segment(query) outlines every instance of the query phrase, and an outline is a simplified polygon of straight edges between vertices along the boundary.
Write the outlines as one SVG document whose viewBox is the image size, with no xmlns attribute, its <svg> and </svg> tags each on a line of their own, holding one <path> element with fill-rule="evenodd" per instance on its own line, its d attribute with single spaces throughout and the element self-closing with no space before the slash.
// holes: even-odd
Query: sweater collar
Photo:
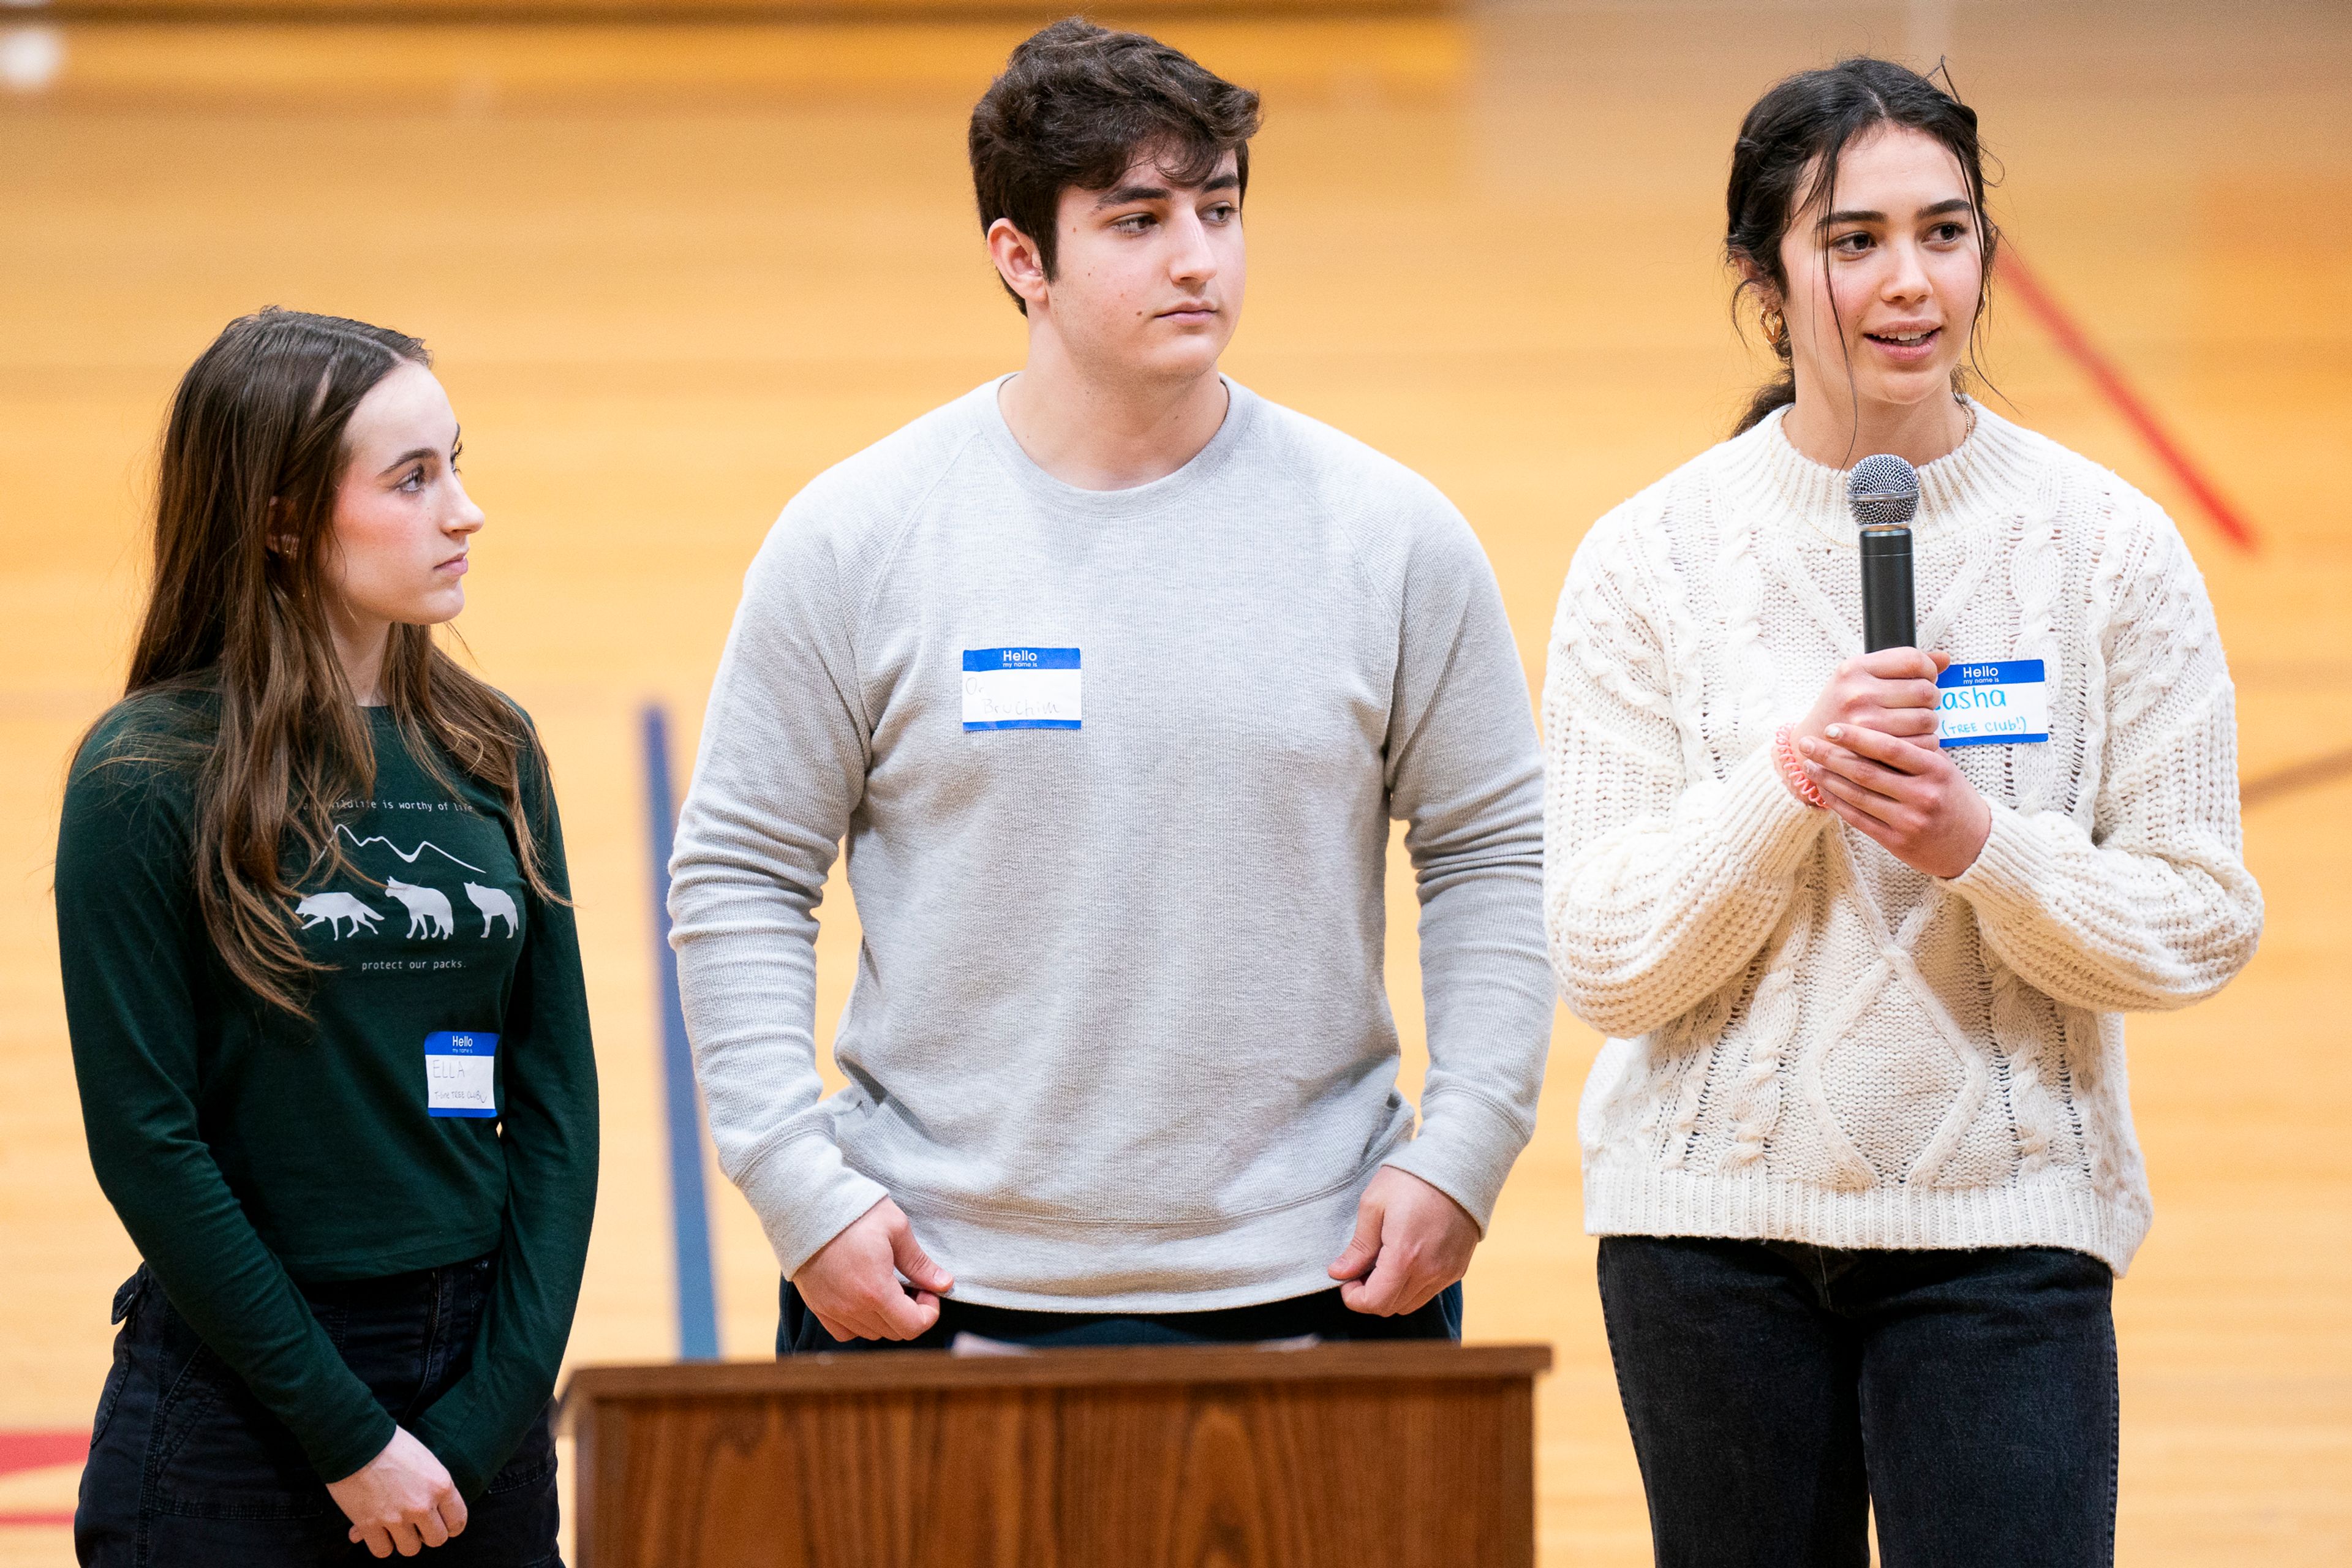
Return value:
<svg viewBox="0 0 2352 1568">
<path fill-rule="evenodd" d="M 1921 502 L 1912 526 L 1915 538 L 1925 549 L 1958 542 L 2005 517 L 2030 493 L 2039 456 L 2031 435 L 1972 399 L 1966 400 L 1977 416 L 1975 428 L 1956 450 L 1918 468 Z M 1814 462 L 1792 447 L 1782 427 L 1788 409 L 1784 406 L 1720 448 L 1719 477 L 1740 515 L 1780 518 L 1843 550 L 1857 549 L 1857 531 L 1845 499 L 1850 471 Z"/>
<path fill-rule="evenodd" d="M 975 388 L 967 401 L 991 451 L 1021 489 L 1045 509 L 1070 518 L 1106 522 L 1136 520 L 1159 514 L 1194 498 L 1228 463 L 1256 417 L 1258 399 L 1241 384 L 1221 375 L 1230 398 L 1224 418 L 1209 442 L 1181 468 L 1154 481 L 1114 490 L 1088 490 L 1063 482 L 1036 464 L 1018 444 L 1003 415 L 998 394 L 1011 373 Z"/>
</svg>

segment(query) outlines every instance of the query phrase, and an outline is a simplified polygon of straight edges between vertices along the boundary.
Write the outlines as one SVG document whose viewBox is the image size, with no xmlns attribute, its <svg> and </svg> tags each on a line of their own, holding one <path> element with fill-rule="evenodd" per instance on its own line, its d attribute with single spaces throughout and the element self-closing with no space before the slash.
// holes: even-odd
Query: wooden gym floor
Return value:
<svg viewBox="0 0 2352 1568">
<path fill-rule="evenodd" d="M 960 147 L 967 107 L 1023 28 L 1013 24 L 637 29 L 45 26 L 17 11 L 0 28 L 0 1434 L 85 1432 L 108 1356 L 108 1296 L 135 1260 L 88 1172 L 64 1039 L 48 890 L 56 805 L 69 745 L 114 692 L 138 596 L 153 440 L 173 379 L 226 318 L 270 301 L 364 316 L 426 337 L 467 426 L 469 478 L 489 514 L 464 631 L 484 670 L 535 711 L 555 754 L 580 900 L 606 1095 L 605 1182 L 574 1358 L 658 1359 L 675 1349 L 637 715 L 647 699 L 667 703 L 688 749 L 746 563 L 781 502 L 821 468 L 1018 360 L 1019 327 L 981 258 Z M 1722 433 L 1758 368 L 1728 328 L 1716 250 L 1723 164 L 1740 110 L 1779 73 L 1859 48 L 1951 64 L 2008 170 L 1996 209 L 2025 258 L 2261 535 L 2255 552 L 2231 547 L 2074 361 L 2014 303 L 1997 313 L 1990 363 L 2024 420 L 2117 469 L 2171 506 L 2209 574 L 2240 685 L 2249 854 L 2271 902 L 2262 956 L 2217 1002 L 2132 1025 L 2136 1100 L 2160 1220 L 2119 1297 L 2125 1408 L 2119 1554 L 2126 1563 L 2352 1562 L 2352 1036 L 2340 990 L 2352 922 L 2352 682 L 2343 646 L 2352 557 L 2340 492 L 2352 459 L 2352 274 L 2341 236 L 2352 189 L 2352 13 L 2334 5 L 1781 4 L 1483 9 L 1442 20 L 1169 23 L 1164 33 L 1267 96 L 1249 210 L 1255 287 L 1230 370 L 1263 392 L 1343 426 L 1429 474 L 1475 521 L 1496 565 L 1533 680 L 1562 571 L 1592 518 Z M 1563 1015 L 1544 1121 L 1469 1281 L 1471 1334 L 1559 1346 L 1542 1404 L 1541 1533 L 1549 1564 L 1646 1562 L 1642 1493 L 1614 1395 L 1580 1216 L 1572 1109 L 1594 1037 Z M 0 1563 L 66 1562 L 75 1467 L 55 1438 L 0 1438 Z M 725 1348 L 763 1354 L 773 1324 L 773 1263 L 740 1200 L 720 1181 L 713 1205 Z M 845 900 L 824 936 L 824 1024 L 844 996 L 856 943 Z M 1394 994 L 1409 1038 L 1420 1028 L 1408 897 L 1397 880 Z"/>
</svg>

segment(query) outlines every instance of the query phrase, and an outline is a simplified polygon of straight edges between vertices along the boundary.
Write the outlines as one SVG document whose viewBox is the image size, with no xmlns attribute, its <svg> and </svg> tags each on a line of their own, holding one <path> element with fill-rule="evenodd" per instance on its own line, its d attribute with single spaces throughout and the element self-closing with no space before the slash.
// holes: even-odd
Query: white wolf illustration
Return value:
<svg viewBox="0 0 2352 1568">
<path fill-rule="evenodd" d="M 352 935 L 364 931 L 371 932 L 383 917 L 352 894 L 342 892 L 322 892 L 303 898 L 298 905 L 296 913 L 305 930 L 322 922 L 330 924 L 331 936 L 339 940 L 342 933 L 339 921 L 351 921 Z"/>
<path fill-rule="evenodd" d="M 407 936 L 448 937 L 454 931 L 452 905 L 446 896 L 440 891 L 391 879 L 385 882 L 385 890 L 405 906 L 410 916 Z"/>
<path fill-rule="evenodd" d="M 470 900 L 484 916 L 483 938 L 488 938 L 494 920 L 503 919 L 508 926 L 508 936 L 515 935 L 518 930 L 516 907 L 511 898 L 503 891 L 469 882 L 464 883 L 464 890 Z"/>
</svg>

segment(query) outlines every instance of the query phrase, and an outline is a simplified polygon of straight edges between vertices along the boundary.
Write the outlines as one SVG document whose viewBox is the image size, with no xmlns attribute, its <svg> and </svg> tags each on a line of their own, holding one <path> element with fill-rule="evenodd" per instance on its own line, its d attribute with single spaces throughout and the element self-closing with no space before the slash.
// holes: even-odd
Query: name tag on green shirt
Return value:
<svg viewBox="0 0 2352 1568">
<path fill-rule="evenodd" d="M 497 1115 L 494 1098 L 497 1034 L 478 1031 L 437 1031 L 427 1036 L 424 1044 L 429 1115 L 488 1118 Z"/>
</svg>

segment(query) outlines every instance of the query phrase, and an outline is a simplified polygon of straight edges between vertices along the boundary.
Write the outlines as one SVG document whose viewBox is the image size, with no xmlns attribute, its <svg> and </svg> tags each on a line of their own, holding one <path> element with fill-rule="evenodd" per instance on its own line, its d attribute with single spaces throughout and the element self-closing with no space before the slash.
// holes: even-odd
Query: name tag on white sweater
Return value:
<svg viewBox="0 0 2352 1568">
<path fill-rule="evenodd" d="M 1081 681 L 1080 649 L 1074 647 L 1003 647 L 963 651 L 962 727 L 966 731 L 1039 729 L 1076 730 L 1081 728 Z"/>
<path fill-rule="evenodd" d="M 437 1031 L 426 1037 L 424 1046 L 428 1097 L 428 1113 L 435 1117 L 495 1118 L 495 1065 L 498 1034 L 479 1031 Z"/>
<path fill-rule="evenodd" d="M 1938 679 L 1937 728 L 1939 745 L 1946 748 L 1976 745 L 2045 742 L 2049 740 L 2049 696 L 2043 659 L 1952 663 Z"/>
</svg>

